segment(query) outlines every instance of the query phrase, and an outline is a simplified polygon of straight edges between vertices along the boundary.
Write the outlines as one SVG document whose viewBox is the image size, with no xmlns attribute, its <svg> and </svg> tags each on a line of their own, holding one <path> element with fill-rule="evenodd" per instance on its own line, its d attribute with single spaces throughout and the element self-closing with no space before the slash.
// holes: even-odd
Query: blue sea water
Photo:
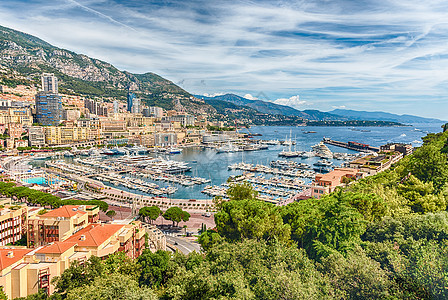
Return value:
<svg viewBox="0 0 448 300">
<path fill-rule="evenodd" d="M 272 139 L 285 140 L 291 136 L 296 142 L 295 150 L 310 151 L 312 145 L 316 144 L 325 137 L 344 142 L 353 141 L 369 144 L 373 146 L 379 146 L 390 142 L 411 143 L 416 147 L 420 146 L 422 137 L 431 132 L 441 132 L 441 124 L 415 124 L 414 126 L 402 127 L 286 127 L 256 126 L 244 131 L 253 134 L 262 134 L 253 139 L 274 140 Z M 237 175 L 243 172 L 228 169 L 228 165 L 243 161 L 247 163 L 268 165 L 270 161 L 279 159 L 278 154 L 284 147 L 279 146 L 269 146 L 269 150 L 229 153 L 217 153 L 213 150 L 185 149 L 182 154 L 163 156 L 170 159 L 188 162 L 192 169 L 187 175 L 203 177 L 211 180 L 211 185 L 219 185 L 225 182 L 230 175 Z M 178 187 L 178 191 L 169 197 L 177 199 L 205 199 L 209 197 L 201 193 L 205 185 L 186 187 L 179 185 L 173 185 Z M 357 153 L 350 150 L 329 145 L 332 152 L 340 152 Z M 307 159 L 295 158 L 289 159 L 311 164 L 319 159 L 314 157 Z M 162 186 L 168 186 L 166 182 L 154 182 Z M 306 131 L 315 131 L 316 133 L 305 134 Z M 334 161 L 336 166 L 342 162 Z M 138 194 L 142 192 L 132 191 Z M 368 132 L 359 131 L 363 130 Z"/>
</svg>

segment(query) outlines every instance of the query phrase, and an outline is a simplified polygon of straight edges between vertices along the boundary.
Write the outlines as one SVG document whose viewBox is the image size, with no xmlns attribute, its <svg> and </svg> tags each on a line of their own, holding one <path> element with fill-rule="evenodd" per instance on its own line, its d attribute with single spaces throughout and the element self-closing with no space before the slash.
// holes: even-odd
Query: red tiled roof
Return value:
<svg viewBox="0 0 448 300">
<path fill-rule="evenodd" d="M 81 247 L 92 247 L 99 246 L 102 244 L 113 235 L 120 230 L 125 227 L 125 225 L 113 224 L 92 224 L 79 231 L 75 234 L 66 240 L 66 242 L 70 242 L 77 243 Z M 84 238 L 81 237 L 84 236 Z"/>
<path fill-rule="evenodd" d="M 50 211 L 40 216 L 47 217 L 59 217 L 70 218 L 76 215 L 77 214 L 85 214 L 86 212 L 79 210 L 80 205 L 66 205 Z"/>
<path fill-rule="evenodd" d="M 71 242 L 56 242 L 56 243 L 49 245 L 38 250 L 36 253 L 49 254 L 61 254 L 65 252 L 69 249 L 77 245 L 77 243 Z"/>
<path fill-rule="evenodd" d="M 0 249 L 0 270 L 2 270 L 12 265 L 20 260 L 28 253 L 32 251 L 32 249 Z M 9 253 L 12 252 L 12 257 L 8 257 L 8 253 Z"/>
</svg>

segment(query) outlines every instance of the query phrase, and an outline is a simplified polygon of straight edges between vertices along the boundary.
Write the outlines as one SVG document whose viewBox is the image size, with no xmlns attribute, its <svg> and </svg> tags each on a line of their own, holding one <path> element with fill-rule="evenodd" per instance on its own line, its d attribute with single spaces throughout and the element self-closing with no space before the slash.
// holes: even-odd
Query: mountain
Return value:
<svg viewBox="0 0 448 300">
<path fill-rule="evenodd" d="M 300 111 L 291 107 L 274 103 L 268 101 L 256 100 L 252 100 L 233 94 L 226 94 L 212 97 L 197 95 L 194 96 L 205 100 L 218 100 L 227 102 L 232 103 L 239 106 L 244 106 L 252 108 L 262 113 L 275 115 L 294 116 L 310 120 L 317 121 L 326 121 L 347 120 L 347 118 L 316 110 L 308 110 Z"/>
<path fill-rule="evenodd" d="M 0 26 L 0 65 L 1 69 L 0 84 L 11 85 L 25 83 L 39 85 L 40 73 L 47 72 L 53 73 L 58 77 L 60 92 L 70 94 L 80 94 L 93 97 L 113 97 L 125 99 L 128 86 L 146 105 L 156 105 L 168 109 L 183 110 L 190 113 L 213 113 L 217 111 L 211 106 L 206 104 L 202 99 L 198 99 L 172 82 L 153 73 L 137 74 L 119 70 L 109 63 L 67 50 L 58 48 L 34 36 L 4 27 Z"/>
<path fill-rule="evenodd" d="M 376 120 L 396 122 L 403 123 L 442 123 L 447 121 L 443 121 L 436 119 L 430 118 L 426 118 L 410 115 L 400 115 L 389 113 L 377 111 L 376 112 L 360 111 L 340 109 L 336 109 L 328 113 L 341 116 L 354 120 Z"/>
</svg>

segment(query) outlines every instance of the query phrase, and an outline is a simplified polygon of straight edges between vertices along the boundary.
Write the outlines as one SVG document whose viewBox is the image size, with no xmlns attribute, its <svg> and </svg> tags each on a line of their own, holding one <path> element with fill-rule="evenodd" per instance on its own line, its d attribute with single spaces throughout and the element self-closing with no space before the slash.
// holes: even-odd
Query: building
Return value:
<svg viewBox="0 0 448 300">
<path fill-rule="evenodd" d="M 141 113 L 141 100 L 139 98 L 135 98 L 133 101 L 133 103 L 131 111 L 133 114 L 137 114 Z"/>
<path fill-rule="evenodd" d="M 149 107 L 149 112 L 150 116 L 152 116 L 156 118 L 162 118 L 163 116 L 163 109 L 161 107 L 157 107 L 153 106 L 155 107 Z"/>
<path fill-rule="evenodd" d="M 36 120 L 39 124 L 47 126 L 55 125 L 59 124 L 63 117 L 63 113 L 61 96 L 58 95 L 58 89 L 57 78 L 52 74 L 44 73 L 41 78 L 42 82 L 42 91 L 38 92 L 35 97 L 36 115 Z"/>
<path fill-rule="evenodd" d="M 134 104 L 134 99 L 135 101 L 136 97 L 134 93 L 128 92 L 127 97 L 127 110 L 128 112 L 132 112 L 132 108 Z"/>
<path fill-rule="evenodd" d="M 187 114 L 181 114 L 169 117 L 168 116 L 168 120 L 172 122 L 178 122 L 184 127 L 190 126 L 194 126 L 195 124 L 195 117 L 191 115 Z"/>
<path fill-rule="evenodd" d="M 364 157 L 355 160 L 349 163 L 350 168 L 360 169 L 359 170 L 364 173 L 368 176 L 375 175 L 383 171 L 388 169 L 393 164 L 397 162 L 403 158 L 403 153 L 392 151 L 394 152 L 383 152 L 376 155 L 368 155 Z"/>
<path fill-rule="evenodd" d="M 36 121 L 41 125 L 48 126 L 52 126 L 58 125 L 63 118 L 63 113 L 61 96 L 57 94 L 53 94 L 44 92 L 39 92 L 36 96 L 35 100 L 36 106 Z"/>
<path fill-rule="evenodd" d="M 116 100 L 114 100 L 113 103 L 113 112 L 116 113 L 114 114 L 119 113 L 119 102 Z"/>
<path fill-rule="evenodd" d="M 388 144 L 380 146 L 380 151 L 383 152 L 392 152 L 396 151 L 402 153 L 404 157 L 413 153 L 413 147 L 411 144 L 397 143 L 388 143 Z"/>
<path fill-rule="evenodd" d="M 53 126 L 44 127 L 45 133 L 45 143 L 48 145 L 61 145 L 70 144 L 76 142 L 84 141 L 88 140 L 88 128 L 82 127 L 67 127 Z"/>
<path fill-rule="evenodd" d="M 41 80 L 43 92 L 53 94 L 58 94 L 58 82 L 57 77 L 52 74 L 48 73 L 44 73 L 41 77 Z"/>
<path fill-rule="evenodd" d="M 53 242 L 58 242 L 65 241 L 74 234 L 87 226 L 87 225 L 98 222 L 99 218 L 99 209 L 97 206 L 79 205 L 66 205 L 56 209 L 45 213 L 41 215 L 37 214 L 29 217 L 27 224 L 27 243 L 28 247 L 33 248 L 40 246 L 46 245 Z"/>
<path fill-rule="evenodd" d="M 64 110 L 63 113 L 63 119 L 69 121 L 75 121 L 80 118 L 81 114 L 82 113 L 78 110 Z"/>
<path fill-rule="evenodd" d="M 154 145 L 157 146 L 163 146 L 161 147 L 168 146 L 177 145 L 177 135 L 174 133 L 156 133 L 154 136 Z"/>
<path fill-rule="evenodd" d="M 0 210 L 0 246 L 4 246 L 8 244 L 13 244 L 21 239 L 26 232 L 27 206 L 22 204 L 11 204 L 9 199 L 5 199 L 0 201 L 2 207 Z"/>
<path fill-rule="evenodd" d="M 24 107 L 20 108 L 9 108 L 5 110 L 0 110 L 0 123 L 2 124 L 15 123 L 19 123 L 23 125 L 23 127 L 28 127 L 32 126 L 33 122 L 33 119 L 30 108 Z"/>
<path fill-rule="evenodd" d="M 28 132 L 29 146 L 35 146 L 40 147 L 45 146 L 45 131 L 43 127 L 37 126 L 33 126 L 28 129 Z"/>
<path fill-rule="evenodd" d="M 107 107 L 104 103 L 98 102 L 94 100 L 89 99 L 85 99 L 84 102 L 85 108 L 92 114 L 94 114 L 98 116 L 106 116 L 108 115 L 108 111 Z"/>
<path fill-rule="evenodd" d="M 14 139 L 18 139 L 22 137 L 21 136 L 23 132 L 23 127 L 21 123 L 7 123 L 6 125 L 6 129 L 8 134 L 10 138 Z"/>
<path fill-rule="evenodd" d="M 118 251 L 123 252 L 130 258 L 137 258 L 143 252 L 145 245 L 145 231 L 140 221 L 134 221 L 133 224 L 121 225 L 123 224 L 90 224 L 86 227 L 80 230 L 65 241 L 67 242 L 76 244 L 75 250 L 87 250 L 97 257 L 104 258 L 111 254 L 118 252 Z"/>
<path fill-rule="evenodd" d="M 30 216 L 27 221 L 28 235 L 28 248 L 9 246 L 0 247 L 0 283 L 9 299 L 28 296 L 42 290 L 49 295 L 53 293 L 55 288 L 52 282 L 53 278 L 60 275 L 74 262 L 84 263 L 93 255 L 103 258 L 120 251 L 125 253 L 129 258 L 137 258 L 143 251 L 145 247 L 145 230 L 140 221 L 134 221 L 130 224 L 105 224 L 97 223 L 99 210 L 97 206 L 69 205 L 42 214 L 36 213 Z M 148 233 L 151 250 L 166 249 L 166 242 L 163 233 L 155 227 Z M 12 222 L 8 220 L 6 224 L 18 224 L 13 222 L 18 216 L 12 215 Z M 12 209 L 16 215 L 21 210 L 10 207 L 5 209 Z M 10 212 L 0 215 L 0 217 L 8 218 Z M 26 213 L 22 212 L 23 220 L 26 220 Z"/>
<path fill-rule="evenodd" d="M 352 178 L 357 179 L 362 177 L 362 176 L 357 169 L 345 168 L 337 168 L 332 171 L 326 174 L 316 174 L 315 179 L 311 188 L 311 196 L 318 199 L 322 197 L 325 193 L 326 194 L 333 192 L 337 187 L 342 185 L 346 183 L 345 178 L 350 179 Z"/>
</svg>

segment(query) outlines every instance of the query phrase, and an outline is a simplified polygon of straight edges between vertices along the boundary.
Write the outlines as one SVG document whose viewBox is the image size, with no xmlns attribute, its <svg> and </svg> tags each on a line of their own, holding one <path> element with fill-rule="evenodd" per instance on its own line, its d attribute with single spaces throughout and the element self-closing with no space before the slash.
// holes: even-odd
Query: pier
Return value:
<svg viewBox="0 0 448 300">
<path fill-rule="evenodd" d="M 374 147 L 369 145 L 351 141 L 347 142 L 348 143 L 344 142 L 332 140 L 328 138 L 323 138 L 323 143 L 328 144 L 352 150 L 362 152 L 378 152 L 380 151 L 379 147 Z"/>
</svg>

